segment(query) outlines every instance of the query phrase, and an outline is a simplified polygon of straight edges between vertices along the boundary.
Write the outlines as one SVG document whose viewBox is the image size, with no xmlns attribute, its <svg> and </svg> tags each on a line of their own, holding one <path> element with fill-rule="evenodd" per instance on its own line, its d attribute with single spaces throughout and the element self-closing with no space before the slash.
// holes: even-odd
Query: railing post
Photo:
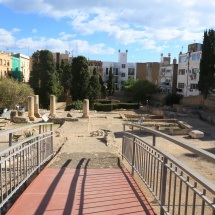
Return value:
<svg viewBox="0 0 215 215">
<path fill-rule="evenodd" d="M 153 144 L 151 145 L 155 146 L 156 144 L 156 136 L 157 135 L 153 134 Z"/>
<path fill-rule="evenodd" d="M 13 133 L 9 133 L 9 146 L 12 146 L 12 141 Z"/>
<path fill-rule="evenodd" d="M 53 150 L 54 152 L 53 147 L 53 124 L 50 125 L 51 135 L 51 152 L 53 156 Z"/>
<path fill-rule="evenodd" d="M 133 138 L 133 147 L 132 160 L 132 176 L 134 176 L 134 169 L 135 155 L 135 138 Z"/>
<path fill-rule="evenodd" d="M 167 162 L 167 158 L 165 157 L 163 157 L 162 170 L 161 188 L 161 202 L 160 211 L 160 215 L 164 215 L 164 208 L 163 208 L 165 204 L 166 188 L 167 172 L 167 168 L 166 166 Z"/>
<path fill-rule="evenodd" d="M 40 172 L 40 144 L 39 137 L 36 138 L 37 146 L 37 167 L 38 165 L 37 174 L 41 173 Z"/>
<path fill-rule="evenodd" d="M 123 125 L 123 132 L 122 145 L 122 159 L 124 159 L 124 148 L 125 140 L 124 142 L 125 129 L 125 125 Z"/>
</svg>

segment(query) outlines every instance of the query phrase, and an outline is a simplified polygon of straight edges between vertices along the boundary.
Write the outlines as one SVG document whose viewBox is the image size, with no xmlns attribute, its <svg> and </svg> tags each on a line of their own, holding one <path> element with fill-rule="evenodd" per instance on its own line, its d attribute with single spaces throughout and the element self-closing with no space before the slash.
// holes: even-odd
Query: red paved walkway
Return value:
<svg viewBox="0 0 215 215">
<path fill-rule="evenodd" d="M 155 214 L 146 200 L 144 196 L 131 176 L 126 170 L 122 169 L 68 169 L 64 168 L 60 169 L 47 169 L 49 168 L 43 170 L 40 174 L 26 190 L 12 207 L 7 214 L 10 215 L 30 215 L 32 214 L 37 215 L 48 214 L 52 215 L 59 214 L 69 215 L 70 214 L 74 215 L 89 214 L 95 215 L 102 214 L 106 215 L 133 214 L 137 215 L 150 214 Z"/>
</svg>

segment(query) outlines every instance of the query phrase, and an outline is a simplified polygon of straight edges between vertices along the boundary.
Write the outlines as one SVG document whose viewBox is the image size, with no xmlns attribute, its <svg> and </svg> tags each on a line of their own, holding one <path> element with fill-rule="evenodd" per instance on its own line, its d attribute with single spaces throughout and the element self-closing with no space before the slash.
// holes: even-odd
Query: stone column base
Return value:
<svg viewBox="0 0 215 215">
<path fill-rule="evenodd" d="M 41 114 L 37 113 L 36 113 L 33 115 L 37 118 L 41 118 L 42 117 Z"/>
<path fill-rule="evenodd" d="M 33 116 L 29 116 L 29 120 L 31 121 L 35 121 L 35 117 Z"/>
</svg>

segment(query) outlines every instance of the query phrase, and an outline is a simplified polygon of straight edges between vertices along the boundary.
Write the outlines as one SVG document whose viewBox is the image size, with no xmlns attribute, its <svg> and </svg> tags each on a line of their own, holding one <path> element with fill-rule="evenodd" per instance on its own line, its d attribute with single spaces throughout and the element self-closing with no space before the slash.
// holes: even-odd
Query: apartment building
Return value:
<svg viewBox="0 0 215 215">
<path fill-rule="evenodd" d="M 11 76 L 11 71 L 12 63 L 11 54 L 9 53 L 7 53 L 0 51 L 0 78 L 7 77 Z"/>
<path fill-rule="evenodd" d="M 136 79 L 141 80 L 147 80 L 153 83 L 154 84 L 158 84 L 158 79 L 160 63 L 158 62 L 147 62 L 145 63 L 136 63 Z"/>
<path fill-rule="evenodd" d="M 23 54 L 19 53 L 15 54 L 12 54 L 12 56 L 20 59 L 20 68 L 19 72 L 22 74 L 16 74 L 20 77 L 19 80 L 27 83 L 28 81 L 29 83 L 30 71 L 30 58 L 27 56 Z M 22 75 L 22 80 L 21 78 Z"/>
<path fill-rule="evenodd" d="M 12 76 L 13 78 L 19 81 L 22 81 L 23 79 L 23 74 L 21 70 L 21 59 L 17 57 L 13 56 L 11 56 L 12 62 L 12 69 L 11 67 Z"/>
<path fill-rule="evenodd" d="M 66 50 L 65 53 L 61 53 L 57 52 L 56 53 L 52 53 L 55 63 L 56 61 L 57 69 L 58 69 L 61 64 L 61 63 L 63 59 L 66 64 L 67 64 L 72 62 L 72 57 L 69 56 L 70 53 Z"/>
<path fill-rule="evenodd" d="M 182 94 L 184 97 L 195 96 L 200 94 L 200 92 L 198 89 L 198 84 L 200 72 L 200 63 L 202 52 L 202 44 L 196 43 L 188 45 L 188 52 L 186 53 L 180 53 L 179 56 L 178 70 L 177 83 L 177 92 L 178 94 Z"/>
<path fill-rule="evenodd" d="M 122 52 L 119 49 L 118 54 L 118 62 L 103 62 L 102 68 L 103 70 L 103 80 L 106 85 L 109 77 L 110 68 L 112 68 L 112 72 L 114 77 L 115 89 L 117 91 L 122 90 L 124 82 L 130 78 L 135 79 L 136 79 L 136 64 L 134 63 L 128 63 L 127 60 L 128 51 Z"/>
<path fill-rule="evenodd" d="M 173 63 L 171 65 L 171 56 L 169 52 L 168 57 L 164 57 L 162 53 L 161 56 L 161 60 L 159 72 L 158 81 L 158 85 L 162 91 L 163 93 L 167 94 L 176 92 L 177 80 L 177 75 L 178 67 L 177 60 L 175 59 L 173 59 Z"/>
<path fill-rule="evenodd" d="M 92 60 L 88 60 L 88 66 L 89 64 L 88 69 L 91 77 L 92 74 L 93 76 L 93 72 L 94 68 L 95 68 L 98 74 L 102 76 L 101 77 L 103 76 L 103 72 L 102 65 L 103 64 L 102 61 Z"/>
</svg>

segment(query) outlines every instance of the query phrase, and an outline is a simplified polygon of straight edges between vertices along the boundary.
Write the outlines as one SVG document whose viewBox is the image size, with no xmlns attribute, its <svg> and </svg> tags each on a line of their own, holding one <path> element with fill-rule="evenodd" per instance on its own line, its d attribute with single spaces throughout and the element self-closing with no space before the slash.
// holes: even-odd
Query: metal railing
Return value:
<svg viewBox="0 0 215 215">
<path fill-rule="evenodd" d="M 131 166 L 132 175 L 136 172 L 151 192 L 157 201 L 160 207 L 160 214 L 183 214 L 181 215 L 191 214 L 195 215 L 198 214 L 215 215 L 215 185 L 205 178 L 191 169 L 179 160 L 157 147 L 156 146 L 156 137 L 161 137 L 174 143 L 205 159 L 209 162 L 215 163 L 215 155 L 212 154 L 206 151 L 186 143 L 180 141 L 170 136 L 155 130 L 147 128 L 136 124 L 126 123 L 123 125 L 124 131 L 122 147 L 122 156 Z M 142 132 L 146 134 L 142 137 L 135 135 L 138 132 Z M 145 136 L 150 136 L 151 142 Z"/>
<path fill-rule="evenodd" d="M 53 156 L 53 123 L 36 123 L 29 125 L 20 127 L 0 132 L 0 136 L 1 144 L 6 146 L 0 150 L 0 178 L 1 176 L 0 185 L 0 214 L 3 207 L 8 201 L 18 190 L 35 172 L 39 173 L 41 166 Z"/>
</svg>

